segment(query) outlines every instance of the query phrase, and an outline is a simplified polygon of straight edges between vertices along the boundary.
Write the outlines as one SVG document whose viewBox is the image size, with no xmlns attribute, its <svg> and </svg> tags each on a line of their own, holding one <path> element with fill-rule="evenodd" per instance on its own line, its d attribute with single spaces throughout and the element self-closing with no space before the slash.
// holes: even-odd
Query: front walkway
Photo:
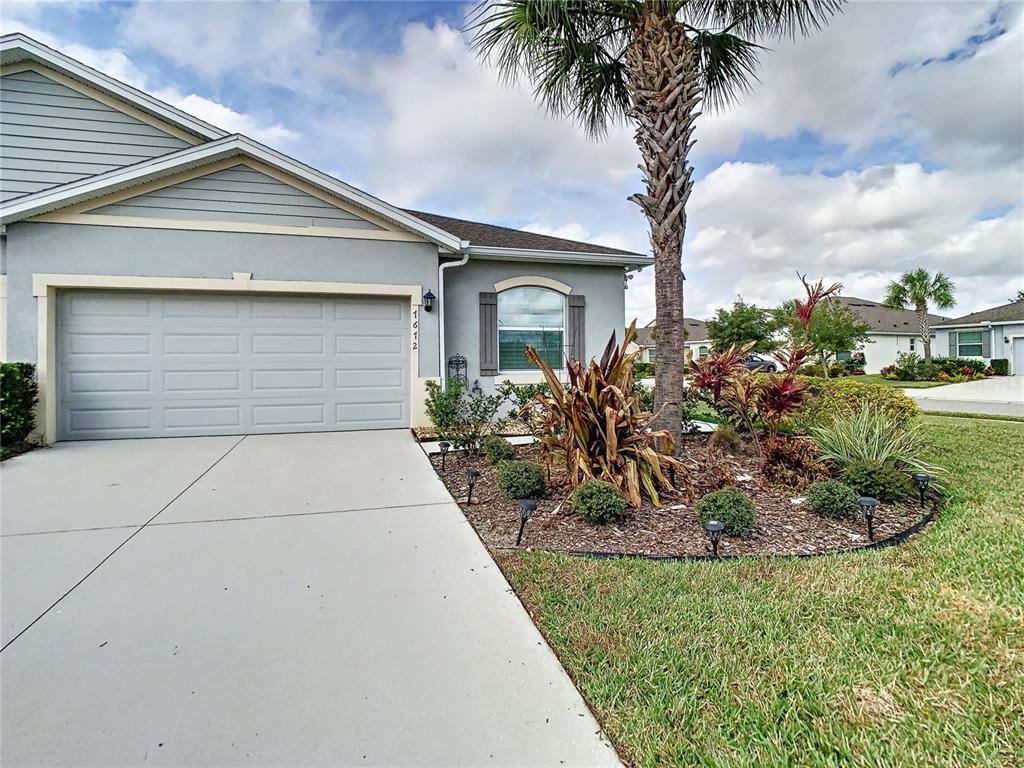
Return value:
<svg viewBox="0 0 1024 768">
<path fill-rule="evenodd" d="M 364 432 L 58 444 L 5 462 L 2 469 L 2 764 L 6 765 L 617 765 L 617 759 L 581 698 L 408 432 Z"/>
<path fill-rule="evenodd" d="M 903 389 L 905 393 L 914 399 L 923 410 L 948 413 L 959 412 L 995 415 L 1024 416 L 1024 376 L 995 377 L 925 389 Z"/>
</svg>

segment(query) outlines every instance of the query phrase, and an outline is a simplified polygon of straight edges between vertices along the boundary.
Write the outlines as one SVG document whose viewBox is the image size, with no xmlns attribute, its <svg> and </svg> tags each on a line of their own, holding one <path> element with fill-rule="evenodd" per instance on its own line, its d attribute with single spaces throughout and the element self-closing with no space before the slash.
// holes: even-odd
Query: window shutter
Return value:
<svg viewBox="0 0 1024 768">
<path fill-rule="evenodd" d="M 480 320 L 479 324 L 480 340 L 480 376 L 496 376 L 498 372 L 498 338 L 497 315 L 497 293 L 491 292 L 480 292 L 479 297 Z"/>
<path fill-rule="evenodd" d="M 583 361 L 585 354 L 585 307 L 586 303 L 585 296 L 579 295 L 568 295 L 567 338 L 567 357 L 572 361 Z"/>
<path fill-rule="evenodd" d="M 987 358 L 991 358 L 991 342 L 992 330 L 982 331 L 982 357 Z"/>
<path fill-rule="evenodd" d="M 958 333 L 950 330 L 949 334 L 949 357 L 956 357 L 958 353 L 957 343 L 957 339 Z"/>
</svg>

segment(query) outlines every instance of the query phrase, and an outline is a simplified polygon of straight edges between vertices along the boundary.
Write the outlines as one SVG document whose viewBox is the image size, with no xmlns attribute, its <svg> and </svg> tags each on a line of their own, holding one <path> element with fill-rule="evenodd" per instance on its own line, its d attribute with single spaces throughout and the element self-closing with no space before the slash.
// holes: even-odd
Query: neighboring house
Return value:
<svg viewBox="0 0 1024 768">
<path fill-rule="evenodd" d="M 707 330 L 704 321 L 691 318 L 684 318 L 684 326 L 686 357 L 687 363 L 695 357 L 705 357 L 710 350 L 710 343 L 707 338 Z M 640 355 L 638 359 L 644 362 L 656 363 L 657 351 L 655 327 L 655 321 L 651 321 L 645 327 L 637 329 L 635 342 L 628 347 L 628 351 L 633 352 L 639 351 Z"/>
<path fill-rule="evenodd" d="M 1015 375 L 1024 375 L 1024 301 L 1017 301 L 944 322 L 935 327 L 939 352 L 952 356 L 984 359 L 989 362 L 994 358 L 1004 358 L 1009 360 L 1010 372 Z"/>
<path fill-rule="evenodd" d="M 924 354 L 918 318 L 915 311 L 889 308 L 878 302 L 854 297 L 839 296 L 838 300 L 844 304 L 868 326 L 868 342 L 861 349 L 865 356 L 865 373 L 877 373 L 884 367 L 894 363 L 898 354 L 911 353 L 920 356 Z M 948 319 L 937 315 L 928 314 L 932 330 L 932 354 L 936 356 L 945 354 L 945 349 L 936 344 L 935 325 Z M 850 359 L 852 351 L 838 353 L 837 360 L 842 361 Z"/>
<path fill-rule="evenodd" d="M 552 364 L 561 368 L 565 354 L 583 360 L 600 351 L 612 333 L 622 334 L 624 273 L 653 263 L 641 254 L 398 208 L 242 135 L 231 135 L 19 34 L 0 38 L 0 111 L 2 115 L 0 333 L 3 359 L 37 362 L 40 388 L 39 426 L 44 440 L 394 428 L 423 424 L 425 383 L 446 374 L 451 356 L 464 356 L 468 378 L 491 390 L 496 379 L 541 380 L 522 354 L 527 343 L 537 345 Z"/>
</svg>

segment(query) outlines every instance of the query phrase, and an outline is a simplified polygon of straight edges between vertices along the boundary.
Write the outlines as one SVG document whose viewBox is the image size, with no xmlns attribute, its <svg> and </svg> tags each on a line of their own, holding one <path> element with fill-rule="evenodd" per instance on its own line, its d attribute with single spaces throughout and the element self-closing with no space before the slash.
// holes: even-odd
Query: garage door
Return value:
<svg viewBox="0 0 1024 768">
<path fill-rule="evenodd" d="M 61 439 L 125 438 L 398 428 L 409 425 L 409 301 L 396 298 L 342 298 L 71 291 L 61 294 L 58 309 L 58 434 Z"/>
</svg>

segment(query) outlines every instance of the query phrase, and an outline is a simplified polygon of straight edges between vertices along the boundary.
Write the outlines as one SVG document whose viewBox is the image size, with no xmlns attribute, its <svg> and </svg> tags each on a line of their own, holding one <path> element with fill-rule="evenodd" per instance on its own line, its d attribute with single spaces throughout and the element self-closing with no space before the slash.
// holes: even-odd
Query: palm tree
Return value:
<svg viewBox="0 0 1024 768">
<path fill-rule="evenodd" d="M 884 301 L 885 306 L 898 309 L 913 308 L 918 317 L 920 336 L 924 351 L 924 361 L 930 363 L 932 359 L 931 349 L 930 326 L 928 315 L 929 302 L 939 309 L 947 310 L 955 306 L 955 286 L 951 280 L 940 271 L 932 275 L 924 268 L 917 269 L 903 273 L 900 279 L 889 284 Z"/>
<path fill-rule="evenodd" d="M 498 0 L 479 4 L 471 20 L 477 54 L 493 61 L 506 82 L 525 78 L 533 83 L 535 95 L 552 113 L 574 119 L 595 139 L 604 135 L 611 124 L 627 118 L 635 125 L 635 139 L 642 156 L 646 193 L 631 195 L 648 219 L 655 266 L 656 325 L 658 329 L 658 375 L 655 388 L 656 406 L 662 408 L 659 428 L 667 429 L 680 446 L 684 362 L 682 248 L 686 222 L 685 206 L 693 185 L 689 153 L 695 142 L 693 134 L 701 103 L 712 109 L 722 109 L 751 86 L 762 47 L 757 40 L 808 35 L 841 8 L 844 0 Z"/>
</svg>

